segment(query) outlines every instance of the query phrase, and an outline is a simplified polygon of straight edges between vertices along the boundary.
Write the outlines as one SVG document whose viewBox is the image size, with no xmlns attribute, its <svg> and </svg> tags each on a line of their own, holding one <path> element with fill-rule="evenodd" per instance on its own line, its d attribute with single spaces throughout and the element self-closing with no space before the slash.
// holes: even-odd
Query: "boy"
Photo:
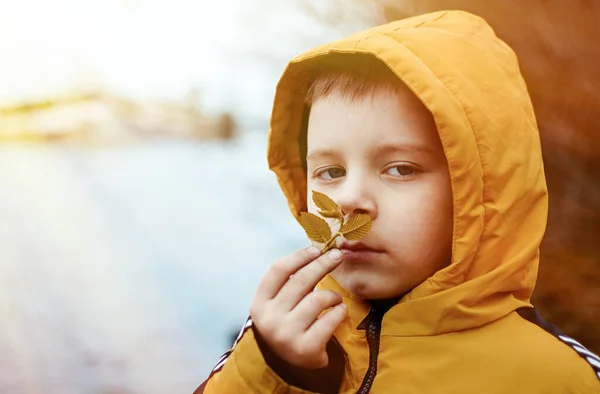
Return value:
<svg viewBox="0 0 600 394">
<path fill-rule="evenodd" d="M 532 106 L 514 54 L 483 20 L 465 12 L 451 11 L 428 14 L 380 26 L 305 53 L 292 61 L 278 84 L 272 118 L 268 152 L 270 167 L 275 171 L 294 215 L 317 211 L 310 197 L 313 189 L 325 193 L 338 203 L 346 214 L 367 213 L 373 221 L 371 232 L 360 242 L 345 241 L 323 256 L 315 247 L 296 252 L 276 262 L 262 280 L 251 305 L 251 315 L 232 349 L 220 359 L 208 380 L 195 392 L 208 394 L 229 393 L 600 393 L 600 358 L 542 320 L 529 303 L 537 275 L 539 248 L 546 226 L 547 194 L 539 137 Z"/>
</svg>

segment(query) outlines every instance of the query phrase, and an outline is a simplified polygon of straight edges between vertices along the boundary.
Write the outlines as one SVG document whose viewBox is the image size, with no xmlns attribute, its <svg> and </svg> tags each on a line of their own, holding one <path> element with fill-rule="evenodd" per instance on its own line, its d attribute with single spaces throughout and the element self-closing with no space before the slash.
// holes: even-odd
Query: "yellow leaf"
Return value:
<svg viewBox="0 0 600 394">
<path fill-rule="evenodd" d="M 313 190 L 313 200 L 316 206 L 320 209 L 319 214 L 325 217 L 330 218 L 336 218 L 341 219 L 343 216 L 339 207 L 333 200 L 326 195 L 322 193 Z"/>
<path fill-rule="evenodd" d="M 332 235 L 330 228 L 325 220 L 313 214 L 306 212 L 301 212 L 300 220 L 299 221 L 306 233 L 309 239 L 318 243 L 327 243 L 330 239 Z"/>
<path fill-rule="evenodd" d="M 340 211 L 328 210 L 320 210 L 318 213 L 322 216 L 328 218 L 336 218 L 341 219 L 342 217 L 342 215 Z"/>
<path fill-rule="evenodd" d="M 362 213 L 353 216 L 342 226 L 341 231 L 344 237 L 348 240 L 358 240 L 363 238 L 367 235 L 371 228 L 372 224 L 371 217 L 367 214 Z"/>
</svg>

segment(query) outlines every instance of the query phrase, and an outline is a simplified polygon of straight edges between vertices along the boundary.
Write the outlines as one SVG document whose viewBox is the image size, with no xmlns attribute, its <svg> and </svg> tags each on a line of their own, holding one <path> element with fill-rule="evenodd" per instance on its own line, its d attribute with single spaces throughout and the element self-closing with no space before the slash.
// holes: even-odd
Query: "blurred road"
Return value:
<svg viewBox="0 0 600 394">
<path fill-rule="evenodd" d="M 238 142 L 199 144 L 163 141 L 140 146 L 93 150 L 62 147 L 11 145 L 0 146 L 0 378 L 0 393 L 76 393 L 189 393 L 205 378 L 213 364 L 228 346 L 232 331 L 244 322 L 252 294 L 265 269 L 276 258 L 308 243 L 293 220 L 273 175 L 266 168 L 264 135 L 250 133 Z"/>
</svg>

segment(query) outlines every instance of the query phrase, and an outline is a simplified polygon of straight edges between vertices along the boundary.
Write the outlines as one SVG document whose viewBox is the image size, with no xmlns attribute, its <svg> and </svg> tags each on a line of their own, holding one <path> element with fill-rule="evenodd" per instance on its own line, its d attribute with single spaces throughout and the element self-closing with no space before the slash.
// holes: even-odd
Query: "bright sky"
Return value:
<svg viewBox="0 0 600 394">
<path fill-rule="evenodd" d="M 290 56 L 342 34 L 319 26 L 300 11 L 295 0 L 101 0 L 0 0 L 0 104 L 51 96 L 85 85 L 97 84 L 134 98 L 165 98 L 180 101 L 193 86 L 201 89 L 203 102 L 210 112 L 230 108 L 239 115 L 262 118 L 268 117 L 276 82 Z"/>
</svg>

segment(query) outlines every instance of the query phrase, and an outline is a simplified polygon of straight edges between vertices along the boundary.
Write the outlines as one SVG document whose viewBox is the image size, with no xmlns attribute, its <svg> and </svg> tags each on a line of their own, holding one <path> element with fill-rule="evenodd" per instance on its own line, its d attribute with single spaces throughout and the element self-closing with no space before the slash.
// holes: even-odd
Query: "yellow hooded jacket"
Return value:
<svg viewBox="0 0 600 394">
<path fill-rule="evenodd" d="M 546 227 L 548 200 L 538 129 L 531 102 L 514 53 L 481 18 L 462 11 L 447 11 L 427 14 L 379 26 L 301 54 L 290 62 L 277 87 L 269 136 L 268 159 L 295 216 L 306 209 L 306 181 L 299 150 L 299 138 L 303 125 L 304 99 L 310 80 L 298 77 L 331 53 L 370 54 L 388 66 L 414 93 L 433 114 L 449 166 L 453 194 L 454 216 L 452 263 L 415 288 L 383 314 L 343 289 L 328 275 L 317 287 L 339 291 L 348 307 L 348 316 L 334 334 L 346 354 L 345 371 L 339 385 L 339 393 L 504 393 L 568 393 L 587 394 L 600 393 L 600 359 L 571 338 L 562 335 L 541 319 L 529 303 L 538 272 L 539 248 Z M 283 380 L 264 360 L 249 319 L 234 346 L 218 363 L 210 377 L 196 392 L 205 394 L 282 393 L 303 393 L 310 392 Z"/>
</svg>

